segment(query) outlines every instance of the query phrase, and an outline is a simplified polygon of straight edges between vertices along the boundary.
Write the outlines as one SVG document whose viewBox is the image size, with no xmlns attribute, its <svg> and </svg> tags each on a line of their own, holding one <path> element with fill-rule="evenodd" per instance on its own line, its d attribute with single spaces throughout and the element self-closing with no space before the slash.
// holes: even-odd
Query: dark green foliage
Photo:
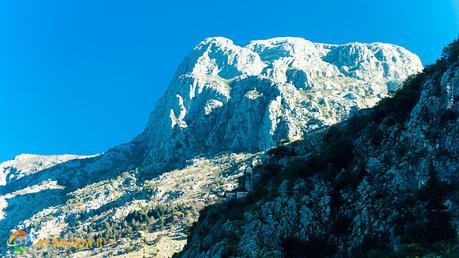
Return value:
<svg viewBox="0 0 459 258">
<path fill-rule="evenodd" d="M 325 144 L 324 149 L 321 154 L 322 164 L 330 164 L 337 170 L 348 166 L 354 157 L 353 152 L 353 141 L 352 135 L 347 134 L 346 130 L 344 130 L 336 126 L 332 126 L 328 131 L 324 138 Z"/>
<path fill-rule="evenodd" d="M 317 172 L 326 167 L 327 164 L 325 159 L 319 154 L 313 154 L 306 160 L 304 165 L 305 169 L 303 175 L 303 177 L 307 177 L 312 174 Z"/>
<path fill-rule="evenodd" d="M 458 117 L 458 112 L 454 110 L 450 109 L 445 109 L 447 110 L 443 110 L 440 118 L 440 122 L 442 126 L 446 125 L 449 121 L 456 121 Z"/>
<path fill-rule="evenodd" d="M 235 220 L 239 220 L 243 219 L 243 211 L 246 205 L 246 200 L 244 199 L 237 199 L 229 201 L 227 208 L 228 207 L 226 215 L 227 215 L 227 218 L 234 221 Z"/>
<path fill-rule="evenodd" d="M 354 193 L 357 187 L 368 173 L 363 167 L 364 166 L 360 166 L 355 170 L 351 171 L 351 170 L 342 171 L 338 175 L 333 182 L 332 189 L 330 195 L 331 200 L 330 204 L 331 220 L 331 230 L 334 235 L 344 235 L 350 233 L 352 223 L 353 219 L 349 214 L 344 212 L 344 207 L 346 200 L 344 200 L 341 194 L 341 191 L 346 188 Z"/>
<path fill-rule="evenodd" d="M 262 168 L 257 170 L 259 174 L 257 181 L 256 179 L 256 184 L 254 184 L 253 189 L 249 197 L 253 201 L 257 200 L 261 198 L 269 198 L 277 193 L 272 192 L 271 186 L 279 183 L 282 178 L 282 170 L 278 163 L 273 162 L 269 162 L 262 167 Z"/>
<path fill-rule="evenodd" d="M 426 184 L 419 193 L 419 199 L 425 203 L 426 215 L 426 221 L 424 229 L 425 231 L 423 235 L 424 239 L 427 243 L 432 243 L 442 241 L 454 241 L 456 237 L 456 233 L 452 223 L 452 215 L 447 209 L 444 203 L 446 199 L 446 194 L 444 190 L 444 185 L 440 180 L 432 162 L 430 162 L 429 174 L 429 178 Z"/>
<path fill-rule="evenodd" d="M 424 255 L 430 252 L 442 252 L 445 250 L 438 250 L 437 246 L 441 243 L 448 244 L 454 244 L 456 237 L 456 232 L 452 223 L 452 215 L 447 209 L 444 203 L 446 194 L 445 189 L 447 189 L 446 185 L 440 180 L 432 162 L 429 163 L 429 177 L 425 185 L 413 197 L 412 202 L 404 205 L 407 209 L 409 211 L 401 221 L 402 229 L 402 243 L 404 243 L 404 252 L 416 255 Z"/>
<path fill-rule="evenodd" d="M 405 121 L 409 115 L 411 111 L 419 99 L 420 93 L 420 88 L 425 78 L 425 74 L 418 74 L 408 78 L 405 82 L 403 87 L 396 92 L 393 97 L 381 100 L 371 113 L 371 117 L 374 122 L 379 122 L 384 119 L 390 125 L 396 123 L 401 123 Z"/>
<path fill-rule="evenodd" d="M 335 250 L 332 244 L 325 239 L 313 238 L 308 241 L 304 241 L 296 237 L 288 237 L 282 240 L 282 245 L 285 257 L 294 258 L 307 258 L 312 257 L 310 258 L 325 257 L 331 257 Z"/>
<path fill-rule="evenodd" d="M 363 165 L 359 165 L 357 169 L 353 171 L 346 170 L 339 174 L 339 175 L 335 180 L 333 185 L 335 190 L 339 191 L 345 187 L 349 187 L 354 191 L 358 186 L 364 178 L 364 177 L 368 175 L 368 171 L 365 169 Z"/>
<path fill-rule="evenodd" d="M 373 128 L 369 130 L 369 137 L 372 144 L 376 147 L 380 146 L 384 138 L 384 135 L 382 130 L 378 128 Z"/>
<path fill-rule="evenodd" d="M 350 229 L 351 231 L 351 227 L 353 220 L 354 219 L 346 215 L 341 214 L 337 214 L 334 220 L 333 229 L 332 233 L 333 232 L 335 234 L 344 234 L 349 233 Z"/>
<path fill-rule="evenodd" d="M 261 172 L 261 176 L 264 177 L 276 176 L 280 175 L 281 169 L 280 165 L 277 163 L 273 162 L 269 162 L 263 166 L 260 172 Z"/>
<path fill-rule="evenodd" d="M 431 248 L 427 248 L 427 247 L 418 243 L 404 244 L 400 246 L 400 250 L 398 252 L 388 249 L 374 249 L 370 250 L 364 255 L 357 256 L 355 257 L 378 258 L 409 258 L 424 257 L 428 258 L 432 257 L 442 257 L 455 258 L 459 257 L 459 245 L 450 243 L 442 242 L 436 242 Z"/>
<path fill-rule="evenodd" d="M 387 258 L 398 257 L 393 254 L 392 250 L 384 249 L 372 249 L 367 252 L 367 255 L 363 255 L 357 256 L 356 257 L 376 258 Z"/>
<path fill-rule="evenodd" d="M 368 250 L 389 250 L 389 237 L 386 235 L 372 235 L 364 238 L 361 249 L 362 249 L 365 254 Z"/>
<path fill-rule="evenodd" d="M 162 218 L 166 217 L 166 214 L 171 214 L 175 211 L 173 209 L 162 205 L 159 205 L 145 210 L 134 211 L 128 214 L 126 218 L 125 217 L 125 221 L 127 221 L 130 226 L 137 226 L 133 224 L 148 224 L 152 220 L 158 220 Z M 137 223 L 132 223 L 135 222 Z"/>
<path fill-rule="evenodd" d="M 300 178 L 306 178 L 316 173 L 319 168 L 318 164 L 315 160 L 314 158 L 318 159 L 318 156 L 315 156 L 308 159 L 307 158 L 299 157 L 295 157 L 291 158 L 286 169 L 285 173 L 288 178 L 293 178 L 291 179 Z"/>
<path fill-rule="evenodd" d="M 445 47 L 442 52 L 442 59 L 444 59 L 451 63 L 451 62 L 455 62 L 459 57 L 459 38 L 456 39 Z"/>
<path fill-rule="evenodd" d="M 432 74 L 435 73 L 443 73 L 448 67 L 450 65 L 457 61 L 459 58 L 459 38 L 457 38 L 443 49 L 441 58 L 437 60 L 434 64 L 427 66 L 424 69 L 424 73 Z"/>
<path fill-rule="evenodd" d="M 100 224 L 95 228 L 87 229 L 96 232 L 100 232 L 99 235 L 106 239 L 117 239 L 125 237 L 133 238 L 138 236 L 135 232 L 142 231 L 147 231 L 161 229 L 186 217 L 190 212 L 190 207 L 178 206 L 172 207 L 161 205 L 151 207 L 131 212 L 123 220 L 119 222 L 112 220 L 105 221 L 104 223 Z"/>
<path fill-rule="evenodd" d="M 395 150 L 396 150 L 397 155 L 400 156 L 404 156 L 408 151 L 408 146 L 406 144 L 402 143 L 398 145 Z"/>
<path fill-rule="evenodd" d="M 290 147 L 284 146 L 278 146 L 271 149 L 267 152 L 267 154 L 277 160 L 282 159 L 280 158 L 295 156 L 296 154 L 294 149 Z"/>
<path fill-rule="evenodd" d="M 224 248 L 221 255 L 222 255 L 223 258 L 230 257 L 234 257 L 236 253 L 237 247 L 236 245 L 231 244 L 227 244 Z"/>
</svg>

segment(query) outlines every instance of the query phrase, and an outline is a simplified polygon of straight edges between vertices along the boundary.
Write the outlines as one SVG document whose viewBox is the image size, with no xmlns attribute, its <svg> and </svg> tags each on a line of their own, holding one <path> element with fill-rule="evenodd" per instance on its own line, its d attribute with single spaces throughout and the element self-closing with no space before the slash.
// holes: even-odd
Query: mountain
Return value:
<svg viewBox="0 0 459 258">
<path fill-rule="evenodd" d="M 193 227 L 186 247 L 179 257 L 456 257 L 459 252 L 457 241 L 459 226 L 459 117 L 459 39 L 446 47 L 441 58 L 433 65 L 426 67 L 423 72 L 408 79 L 393 97 L 382 100 L 373 108 L 360 113 L 323 131 L 308 135 L 302 140 L 274 148 L 267 152 L 270 157 L 254 169 L 255 183 L 254 189 L 247 198 L 218 203 L 203 210 L 197 224 Z"/>
<path fill-rule="evenodd" d="M 230 39 L 216 37 L 203 40 L 181 64 L 175 77 L 150 117 L 144 136 L 144 142 L 148 142 L 146 162 L 150 164 L 180 162 L 198 155 L 207 155 L 225 151 L 239 152 L 244 151 L 255 152 L 277 145 L 282 139 L 293 140 L 302 138 L 307 132 L 340 121 L 359 109 L 371 107 L 398 87 L 407 76 L 421 71 L 422 65 L 418 57 L 401 47 L 380 43 L 367 44 L 355 43 L 340 45 L 318 44 L 299 38 L 277 38 L 266 40 L 253 41 L 245 47 L 236 46 Z"/>
<path fill-rule="evenodd" d="M 164 94 L 159 100 L 143 132 L 128 143 L 117 146 L 99 155 L 91 157 L 63 156 L 27 158 L 17 157 L 15 161 L 3 163 L 0 175 L 4 183 L 0 187 L 0 199 L 3 216 L 0 220 L 0 239 L 7 239 L 11 229 L 26 229 L 35 244 L 44 239 L 102 237 L 107 244 L 101 249 L 54 249 L 46 251 L 35 246 L 29 252 L 61 255 L 73 253 L 84 256 L 107 256 L 120 255 L 169 257 L 185 245 L 188 230 L 203 208 L 220 201 L 225 192 L 236 188 L 245 168 L 250 165 L 261 163 L 266 156 L 263 151 L 279 144 L 305 138 L 328 126 L 359 114 L 358 110 L 372 107 L 379 101 L 395 92 L 407 77 L 422 70 L 420 59 L 402 47 L 380 43 L 353 43 L 341 45 L 320 44 L 297 38 L 279 38 L 255 41 L 243 47 L 235 45 L 231 40 L 217 37 L 204 40 L 185 58 Z M 10 255 L 12 250 L 0 245 L 1 253 Z"/>
</svg>

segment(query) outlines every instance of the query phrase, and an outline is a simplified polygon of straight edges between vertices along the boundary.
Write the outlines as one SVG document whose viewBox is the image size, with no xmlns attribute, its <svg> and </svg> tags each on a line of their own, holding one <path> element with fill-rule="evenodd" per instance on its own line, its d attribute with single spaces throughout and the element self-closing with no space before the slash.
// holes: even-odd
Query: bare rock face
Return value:
<svg viewBox="0 0 459 258">
<path fill-rule="evenodd" d="M 421 71 L 422 65 L 418 57 L 401 47 L 380 43 L 365 44 L 353 43 L 342 45 L 318 44 L 299 38 L 278 38 L 254 41 L 243 47 L 235 45 L 231 40 L 224 38 L 208 38 L 199 44 L 180 66 L 168 89 L 151 115 L 145 134 L 148 144 L 148 152 L 147 163 L 179 161 L 201 154 L 210 154 L 222 151 L 259 151 L 276 145 L 283 139 L 293 140 L 302 138 L 307 132 L 342 120 L 359 109 L 371 107 L 394 90 L 410 75 Z"/>
</svg>

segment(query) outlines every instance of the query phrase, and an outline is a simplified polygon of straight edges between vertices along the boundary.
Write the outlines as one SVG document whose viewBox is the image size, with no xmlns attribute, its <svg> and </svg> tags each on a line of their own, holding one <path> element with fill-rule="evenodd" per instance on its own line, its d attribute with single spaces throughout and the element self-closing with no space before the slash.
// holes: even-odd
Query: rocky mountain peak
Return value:
<svg viewBox="0 0 459 258">
<path fill-rule="evenodd" d="M 213 37 L 204 40 L 186 57 L 178 69 L 167 90 L 152 113 L 144 135 L 148 144 L 147 163 L 179 161 L 203 154 L 216 153 L 223 151 L 259 151 L 278 144 L 281 139 L 291 140 L 300 138 L 309 131 L 335 123 L 347 117 L 358 109 L 371 107 L 399 86 L 401 82 L 410 75 L 421 71 L 422 65 L 418 57 L 402 47 L 380 43 L 354 43 L 337 45 L 314 43 L 301 38 L 286 37 L 252 41 L 246 46 L 238 46 L 229 39 L 221 37 Z"/>
</svg>

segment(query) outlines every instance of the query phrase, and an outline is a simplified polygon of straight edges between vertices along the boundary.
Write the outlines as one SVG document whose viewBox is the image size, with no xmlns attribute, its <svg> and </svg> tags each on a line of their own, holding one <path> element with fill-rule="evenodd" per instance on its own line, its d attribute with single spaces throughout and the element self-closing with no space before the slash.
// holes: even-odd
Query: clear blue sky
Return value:
<svg viewBox="0 0 459 258">
<path fill-rule="evenodd" d="M 225 36 L 242 45 L 253 39 L 263 39 L 278 36 L 300 36 L 316 42 L 339 43 L 354 41 L 372 42 L 377 41 L 399 44 L 418 54 L 425 63 L 432 63 L 439 54 L 443 46 L 458 34 L 458 9 L 457 0 L 421 0 L 347 1 L 341 0 L 299 1 L 210 1 L 92 0 L 65 1 L 61 0 L 36 1 L 27 0 L 1 0 L 0 5 L 0 162 L 21 153 L 54 154 L 66 153 L 87 154 L 102 152 L 112 146 L 128 141 L 142 130 L 158 98 L 165 89 L 183 57 L 201 40 L 209 36 Z"/>
</svg>

